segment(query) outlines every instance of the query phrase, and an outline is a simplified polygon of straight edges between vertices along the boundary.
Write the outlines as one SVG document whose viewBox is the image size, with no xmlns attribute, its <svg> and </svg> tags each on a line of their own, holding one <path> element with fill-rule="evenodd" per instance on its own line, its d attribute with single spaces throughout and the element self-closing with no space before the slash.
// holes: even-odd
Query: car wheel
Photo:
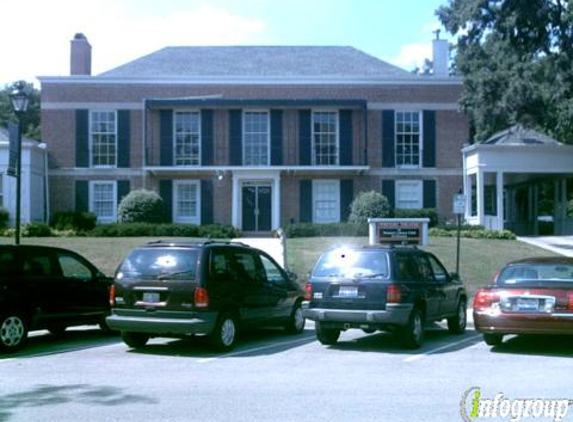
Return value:
<svg viewBox="0 0 573 422">
<path fill-rule="evenodd" d="M 288 333 L 293 334 L 301 334 L 304 330 L 306 320 L 304 319 L 302 308 L 300 303 L 296 303 L 292 311 L 288 321 L 285 328 Z"/>
<path fill-rule="evenodd" d="M 237 325 L 235 317 L 229 313 L 223 313 L 219 317 L 214 329 L 210 336 L 211 345 L 216 351 L 223 352 L 228 351 L 233 349 L 236 343 L 237 335 Z"/>
<path fill-rule="evenodd" d="M 147 343 L 149 339 L 149 335 L 141 333 L 127 332 L 122 332 L 121 336 L 124 343 L 128 346 L 135 349 L 144 347 Z"/>
<path fill-rule="evenodd" d="M 412 349 L 416 349 L 422 346 L 424 338 L 424 332 L 423 319 L 422 314 L 419 308 L 414 308 L 410 316 L 408 323 L 402 330 L 402 341 L 405 346 Z"/>
<path fill-rule="evenodd" d="M 483 338 L 486 344 L 490 346 L 498 346 L 502 344 L 503 340 L 503 336 L 502 334 L 490 333 L 483 333 Z"/>
<path fill-rule="evenodd" d="M 321 322 L 316 322 L 315 331 L 316 329 L 316 336 L 320 343 L 327 345 L 332 345 L 336 344 L 340 336 L 341 330 L 337 329 L 329 328 L 324 328 Z"/>
<path fill-rule="evenodd" d="M 457 307 L 456 311 L 456 315 L 452 317 L 447 319 L 448 329 L 451 334 L 462 334 L 465 332 L 467 323 L 467 309 L 465 300 L 460 300 Z"/>
<path fill-rule="evenodd" d="M 20 315 L 16 313 L 8 313 L 0 316 L 0 351 L 5 352 L 13 352 L 22 348 L 26 342 L 28 329 L 25 319 Z"/>
</svg>

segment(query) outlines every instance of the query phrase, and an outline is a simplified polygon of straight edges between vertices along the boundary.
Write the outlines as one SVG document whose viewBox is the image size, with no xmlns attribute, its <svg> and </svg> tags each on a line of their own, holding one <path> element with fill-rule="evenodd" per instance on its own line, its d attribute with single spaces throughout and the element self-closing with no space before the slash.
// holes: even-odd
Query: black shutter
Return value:
<svg viewBox="0 0 573 422">
<path fill-rule="evenodd" d="M 171 223 L 173 219 L 173 187 L 172 180 L 160 180 L 159 187 L 159 193 L 164 202 L 164 209 L 165 215 L 164 213 L 165 222 Z"/>
<path fill-rule="evenodd" d="M 123 198 L 129 194 L 130 190 L 130 181 L 128 180 L 118 180 L 117 183 L 117 205 L 119 206 L 120 203 Z"/>
<path fill-rule="evenodd" d="M 242 110 L 230 110 L 229 113 L 229 161 L 230 165 L 238 166 L 242 165 Z"/>
<path fill-rule="evenodd" d="M 214 147 L 214 137 L 213 114 L 213 110 L 201 110 L 201 165 L 205 166 L 209 166 L 213 165 Z"/>
<path fill-rule="evenodd" d="M 352 125 L 352 110 L 340 110 L 339 115 L 340 144 L 340 165 L 352 165 L 352 134 L 353 130 Z"/>
<path fill-rule="evenodd" d="M 275 165 L 279 166 L 283 164 L 283 114 L 282 110 L 271 110 L 270 114 L 271 134 L 271 157 L 270 161 L 271 165 Z"/>
<path fill-rule="evenodd" d="M 394 180 L 383 180 L 382 183 L 382 194 L 388 199 L 391 209 L 395 209 L 395 184 Z"/>
<path fill-rule="evenodd" d="M 201 192 L 201 224 L 213 224 L 214 220 L 213 215 L 213 180 L 201 180 L 201 186 L 200 184 Z"/>
<path fill-rule="evenodd" d="M 382 110 L 382 167 L 395 167 L 395 117 L 394 110 Z"/>
<path fill-rule="evenodd" d="M 340 221 L 347 221 L 350 214 L 350 206 L 352 202 L 353 198 L 353 180 L 351 179 L 340 180 Z"/>
<path fill-rule="evenodd" d="M 85 212 L 89 211 L 89 186 L 88 181 L 79 180 L 75 182 L 75 211 L 80 212 Z"/>
<path fill-rule="evenodd" d="M 299 113 L 299 165 L 311 165 L 311 144 L 312 146 L 311 137 L 311 110 L 300 110 Z"/>
<path fill-rule="evenodd" d="M 130 110 L 118 110 L 118 149 L 117 166 L 127 168 L 125 167 L 130 167 Z"/>
<path fill-rule="evenodd" d="M 436 180 L 423 180 L 423 208 L 435 208 L 437 203 L 436 198 Z"/>
<path fill-rule="evenodd" d="M 300 180 L 299 205 L 299 218 L 301 223 L 308 223 L 312 222 L 312 180 Z"/>
<path fill-rule="evenodd" d="M 75 129 L 76 133 L 76 149 L 75 153 L 76 167 L 89 167 L 89 110 L 76 110 L 75 115 L 76 125 Z"/>
<path fill-rule="evenodd" d="M 423 167 L 436 167 L 436 112 L 432 111 L 425 110 L 423 113 Z"/>
<path fill-rule="evenodd" d="M 173 110 L 160 110 L 160 166 L 173 166 Z"/>
</svg>

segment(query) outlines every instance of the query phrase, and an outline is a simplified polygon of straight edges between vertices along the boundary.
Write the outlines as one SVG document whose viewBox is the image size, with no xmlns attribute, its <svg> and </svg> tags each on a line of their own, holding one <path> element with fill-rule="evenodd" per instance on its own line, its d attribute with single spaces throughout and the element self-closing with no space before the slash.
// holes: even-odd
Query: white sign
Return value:
<svg viewBox="0 0 573 422">
<path fill-rule="evenodd" d="M 453 197 L 453 213 L 456 214 L 464 214 L 466 209 L 466 196 L 462 194 L 455 194 Z"/>
</svg>

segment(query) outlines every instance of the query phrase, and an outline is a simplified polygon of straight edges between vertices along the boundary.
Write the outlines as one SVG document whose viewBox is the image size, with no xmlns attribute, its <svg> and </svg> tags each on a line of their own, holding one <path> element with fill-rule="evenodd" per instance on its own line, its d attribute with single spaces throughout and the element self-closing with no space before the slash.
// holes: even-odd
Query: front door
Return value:
<svg viewBox="0 0 573 422">
<path fill-rule="evenodd" d="M 247 184 L 242 186 L 242 231 L 270 231 L 272 224 L 272 189 L 270 184 Z"/>
</svg>

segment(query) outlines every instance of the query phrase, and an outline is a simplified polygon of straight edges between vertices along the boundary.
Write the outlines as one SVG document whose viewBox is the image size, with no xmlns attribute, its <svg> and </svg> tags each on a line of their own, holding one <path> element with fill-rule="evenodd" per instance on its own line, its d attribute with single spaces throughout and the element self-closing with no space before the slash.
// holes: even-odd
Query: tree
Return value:
<svg viewBox="0 0 573 422">
<path fill-rule="evenodd" d="M 368 218 L 379 218 L 386 217 L 390 211 L 390 207 L 388 199 L 380 193 L 375 191 L 369 191 L 367 192 L 362 192 L 351 202 L 350 209 L 349 222 L 354 223 L 366 223 Z"/>
<path fill-rule="evenodd" d="M 156 192 L 144 189 L 137 189 L 129 192 L 121 201 L 118 208 L 118 221 L 126 223 L 162 223 L 164 218 L 164 201 Z"/>
<path fill-rule="evenodd" d="M 573 5 L 566 0 L 449 0 L 448 4 L 440 7 L 436 12 L 440 20 L 448 32 L 456 37 L 454 71 L 465 79 L 460 100 L 461 109 L 469 115 L 474 139 L 481 142 L 494 133 L 516 123 L 543 131 L 563 142 L 573 143 Z"/>
<path fill-rule="evenodd" d="M 27 111 L 22 116 L 21 126 L 23 136 L 33 139 L 41 140 L 40 125 L 40 91 L 34 87 L 32 83 L 24 82 L 26 91 L 29 95 L 29 103 Z M 10 95 L 15 88 L 16 82 L 10 85 L 6 85 L 0 91 L 0 127 L 6 127 L 8 122 L 16 122 L 16 118 L 10 98 Z"/>
</svg>

